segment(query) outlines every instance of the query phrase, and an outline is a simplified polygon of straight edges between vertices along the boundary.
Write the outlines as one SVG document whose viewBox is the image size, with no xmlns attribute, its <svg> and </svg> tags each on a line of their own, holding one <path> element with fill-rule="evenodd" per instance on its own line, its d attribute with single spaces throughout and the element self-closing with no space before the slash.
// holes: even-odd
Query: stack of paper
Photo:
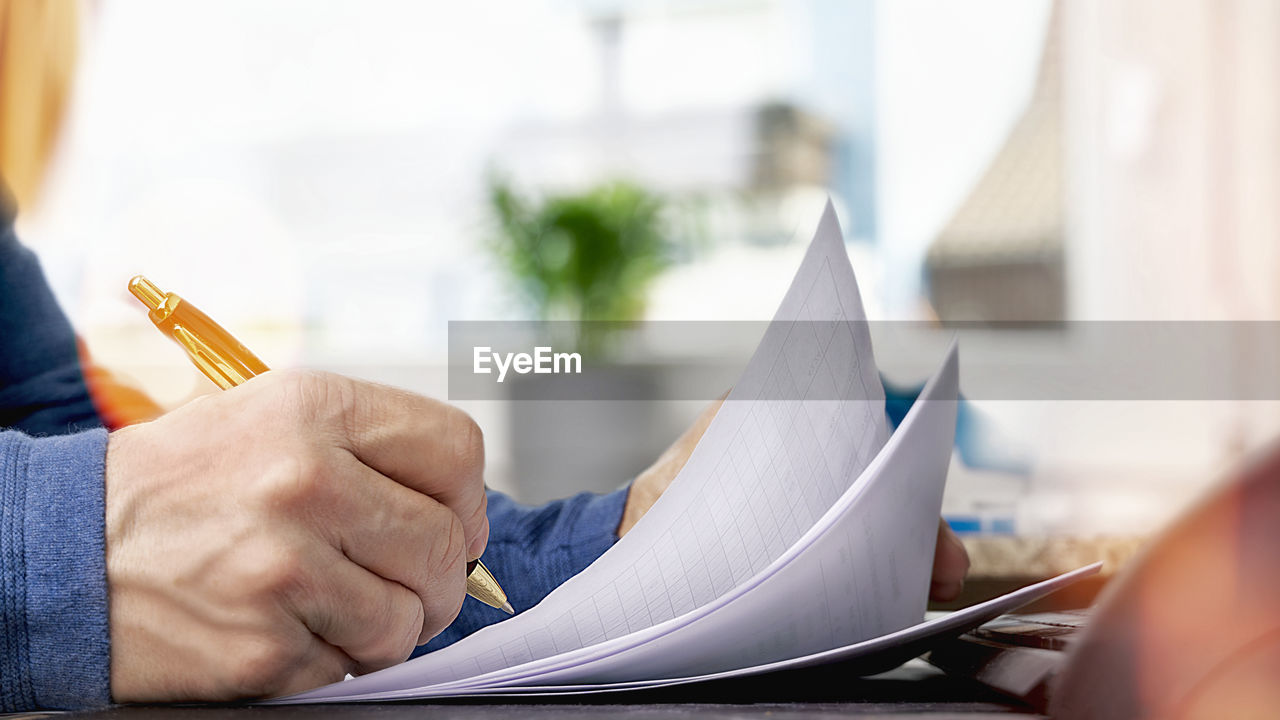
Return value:
<svg viewBox="0 0 1280 720">
<path fill-rule="evenodd" d="M 828 204 L 810 247 L 758 349 L 682 471 L 645 517 L 614 547 L 527 612 L 484 629 L 451 646 L 391 668 L 288 698 L 285 702 L 380 700 L 466 695 L 568 692 L 637 688 L 768 671 L 879 653 L 891 665 L 922 651 L 928 638 L 968 628 L 1096 569 L 1087 568 L 927 624 L 924 619 L 940 506 L 954 436 L 959 363 L 954 345 L 900 427 L 890 436 L 864 309 L 833 209 Z"/>
</svg>

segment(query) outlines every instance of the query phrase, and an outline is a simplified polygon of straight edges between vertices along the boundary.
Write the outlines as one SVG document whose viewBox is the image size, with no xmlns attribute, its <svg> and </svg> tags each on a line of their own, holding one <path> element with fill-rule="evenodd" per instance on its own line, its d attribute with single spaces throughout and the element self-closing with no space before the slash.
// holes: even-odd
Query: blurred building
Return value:
<svg viewBox="0 0 1280 720">
<path fill-rule="evenodd" d="M 1280 4 L 1245 0 L 1132 0 L 1122 3 L 1088 0 L 1064 3 L 1065 54 L 1068 71 L 1064 88 L 1069 243 L 1067 257 L 1070 316 L 1083 319 L 1279 319 L 1280 315 L 1280 203 L 1280 39 Z"/>
<path fill-rule="evenodd" d="M 1280 309 L 1280 117 L 1280 5 L 1243 1 L 1181 0 L 1177 2 L 1062 2 L 1055 10 L 1033 97 L 1000 148 L 936 234 L 927 262 L 931 299 L 943 320 L 1214 321 L 1277 320 Z M 1053 403 L 1014 402 L 995 409 L 1014 425 L 1036 429 L 1038 466 L 1019 510 L 1020 531 L 1085 533 L 1150 532 L 1248 454 L 1280 435 L 1280 403 L 1266 396 L 1248 400 L 1127 402 L 1103 397 Z M 1049 367 L 1072 354 L 1073 327 L 1010 332 L 994 337 L 985 352 L 1028 367 Z M 1215 347 L 1223 360 L 1214 370 L 1228 381 L 1271 376 L 1280 352 L 1263 332 Z M 1176 348 L 1164 361 L 1179 363 Z"/>
<path fill-rule="evenodd" d="M 926 262 L 929 296 L 938 318 L 945 321 L 1019 321 L 1052 322 L 1066 319 L 1066 294 L 1064 268 L 1065 211 L 1062 128 L 1061 2 L 1057 2 L 1048 25 L 1035 85 L 1028 105 L 1009 132 L 1008 138 L 929 248 Z"/>
</svg>

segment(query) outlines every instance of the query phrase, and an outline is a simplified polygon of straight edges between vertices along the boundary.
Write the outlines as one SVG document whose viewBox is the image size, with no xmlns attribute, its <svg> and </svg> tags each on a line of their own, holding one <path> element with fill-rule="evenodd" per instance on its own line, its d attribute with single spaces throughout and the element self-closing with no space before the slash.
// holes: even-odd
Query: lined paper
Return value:
<svg viewBox="0 0 1280 720">
<path fill-rule="evenodd" d="M 632 531 L 583 572 L 558 588 L 536 607 L 509 620 L 484 629 L 451 646 L 378 673 L 354 679 L 307 697 L 378 691 L 407 683 L 419 687 L 480 675 L 619 638 L 685 614 L 717 598 L 766 568 L 818 520 L 878 453 L 888 436 L 884 402 L 862 303 L 833 209 L 828 203 L 803 262 L 754 356 L 677 478 Z"/>
<path fill-rule="evenodd" d="M 941 499 L 954 433 L 958 387 L 958 350 L 953 346 L 892 439 L 884 415 L 884 399 L 860 296 L 832 207 L 828 204 L 798 272 L 743 374 L 671 486 L 624 539 L 530 610 L 480 631 L 448 647 L 391 668 L 288 698 L 284 702 L 406 699 L 471 694 L 565 691 L 590 687 L 635 687 L 760 668 L 882 638 L 918 625 L 924 613 Z"/>
</svg>

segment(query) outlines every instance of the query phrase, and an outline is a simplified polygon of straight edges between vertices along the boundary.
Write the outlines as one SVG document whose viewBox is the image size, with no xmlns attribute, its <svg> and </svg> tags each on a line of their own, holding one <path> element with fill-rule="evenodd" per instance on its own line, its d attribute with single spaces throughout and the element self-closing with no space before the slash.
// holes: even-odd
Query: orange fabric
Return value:
<svg viewBox="0 0 1280 720">
<path fill-rule="evenodd" d="M 108 430 L 113 430 L 154 419 L 165 411 L 143 392 L 119 379 L 107 369 L 95 365 L 83 341 L 78 338 L 77 345 L 83 375 L 93 403 Z"/>
</svg>

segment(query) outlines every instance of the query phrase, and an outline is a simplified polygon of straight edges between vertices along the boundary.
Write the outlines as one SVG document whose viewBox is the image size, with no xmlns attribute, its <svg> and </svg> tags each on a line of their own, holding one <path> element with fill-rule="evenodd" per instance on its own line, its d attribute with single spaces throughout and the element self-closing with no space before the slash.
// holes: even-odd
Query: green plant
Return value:
<svg viewBox="0 0 1280 720">
<path fill-rule="evenodd" d="M 671 247 L 664 218 L 664 202 L 660 197 L 632 183 L 612 181 L 577 194 L 550 194 L 535 200 L 521 195 L 503 179 L 490 180 L 489 200 L 500 231 L 492 244 L 494 251 L 543 320 L 579 321 L 577 343 L 584 354 L 600 355 L 607 349 L 610 324 L 590 321 L 628 322 L 642 317 L 649 283 L 669 264 Z"/>
</svg>

